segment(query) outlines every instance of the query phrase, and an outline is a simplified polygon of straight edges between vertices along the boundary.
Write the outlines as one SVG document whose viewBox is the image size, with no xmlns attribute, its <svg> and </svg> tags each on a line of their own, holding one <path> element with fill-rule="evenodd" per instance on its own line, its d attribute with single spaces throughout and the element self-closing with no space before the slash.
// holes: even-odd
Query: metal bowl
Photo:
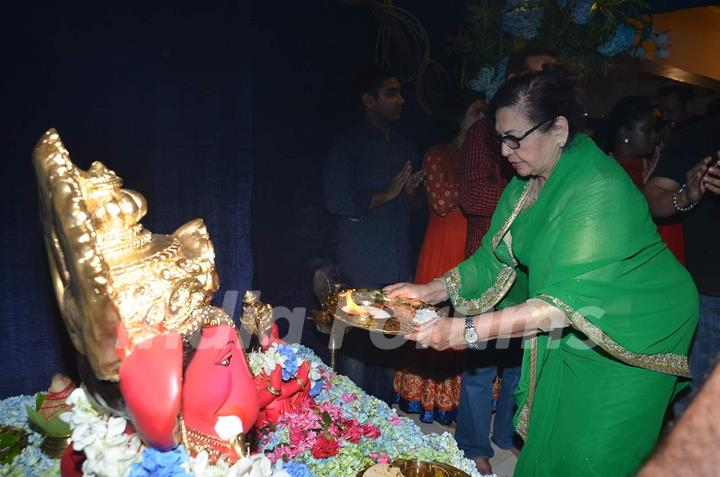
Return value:
<svg viewBox="0 0 720 477">
<path fill-rule="evenodd" d="M 394 459 L 391 464 L 395 467 L 399 468 L 404 477 L 471 477 L 467 473 L 449 465 L 441 463 L 407 459 Z M 364 473 L 370 466 L 357 474 L 357 477 L 362 477 Z"/>
</svg>

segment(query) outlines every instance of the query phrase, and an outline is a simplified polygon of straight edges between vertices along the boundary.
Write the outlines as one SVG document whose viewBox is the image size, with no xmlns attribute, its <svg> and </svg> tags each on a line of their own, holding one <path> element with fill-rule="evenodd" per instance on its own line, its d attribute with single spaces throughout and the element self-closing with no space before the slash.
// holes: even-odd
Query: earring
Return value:
<svg viewBox="0 0 720 477">
<path fill-rule="evenodd" d="M 558 146 L 561 148 L 565 147 L 565 142 L 560 142 L 559 141 Z"/>
<path fill-rule="evenodd" d="M 623 141 L 624 144 L 629 144 L 630 141 L 629 138 L 624 138 Z"/>
</svg>

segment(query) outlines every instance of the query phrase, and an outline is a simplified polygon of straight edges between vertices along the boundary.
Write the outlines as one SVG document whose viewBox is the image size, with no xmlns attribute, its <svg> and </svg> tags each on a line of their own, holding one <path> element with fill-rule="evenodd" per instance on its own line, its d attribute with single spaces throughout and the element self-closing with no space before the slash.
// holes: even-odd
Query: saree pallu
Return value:
<svg viewBox="0 0 720 477">
<path fill-rule="evenodd" d="M 564 312 L 570 327 L 545 332 L 526 340 L 522 373 L 516 396 L 519 408 L 515 418 L 516 430 L 526 440 L 514 476 L 633 476 L 654 447 L 667 405 L 688 376 L 687 353 L 698 320 L 698 295 L 691 278 L 660 239 L 645 200 L 618 163 L 601 152 L 588 137 L 579 133 L 562 155 L 533 205 L 528 203 L 533 179 L 514 178 L 505 190 L 479 252 L 445 275 L 453 306 L 472 315 L 491 310 L 492 306 L 510 306 L 531 298 L 544 300 Z"/>
</svg>

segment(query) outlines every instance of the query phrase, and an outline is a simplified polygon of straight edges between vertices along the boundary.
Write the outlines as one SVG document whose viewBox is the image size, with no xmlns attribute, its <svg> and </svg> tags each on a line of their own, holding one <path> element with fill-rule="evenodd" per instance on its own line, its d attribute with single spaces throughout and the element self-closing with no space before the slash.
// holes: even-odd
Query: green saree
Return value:
<svg viewBox="0 0 720 477">
<path fill-rule="evenodd" d="M 513 178 L 503 193 L 481 247 L 473 256 L 446 274 L 446 284 L 454 307 L 465 314 L 476 314 L 521 303 L 531 298 L 544 300 L 564 312 L 571 326 L 551 331 L 526 340 L 521 379 L 516 394 L 519 409 L 515 417 L 516 431 L 526 440 L 514 476 L 633 476 L 655 445 L 666 409 L 682 380 L 678 377 L 689 377 L 686 357 L 698 318 L 698 295 L 692 280 L 659 237 L 644 198 L 618 163 L 601 152 L 587 136 L 579 134 L 564 152 L 533 205 L 527 204 L 532 179 Z"/>
</svg>

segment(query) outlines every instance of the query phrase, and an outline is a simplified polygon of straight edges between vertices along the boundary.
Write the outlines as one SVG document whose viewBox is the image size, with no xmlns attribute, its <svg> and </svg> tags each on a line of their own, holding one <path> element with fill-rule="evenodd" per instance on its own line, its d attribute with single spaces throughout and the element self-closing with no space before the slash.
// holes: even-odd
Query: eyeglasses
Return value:
<svg viewBox="0 0 720 477">
<path fill-rule="evenodd" d="M 527 131 L 519 137 L 512 135 L 506 135 L 498 136 L 498 140 L 503 143 L 507 145 L 511 149 L 515 150 L 520 148 L 520 142 L 531 134 L 539 128 L 549 122 L 554 121 L 554 119 L 550 119 L 542 122 L 536 125 Z"/>
</svg>

